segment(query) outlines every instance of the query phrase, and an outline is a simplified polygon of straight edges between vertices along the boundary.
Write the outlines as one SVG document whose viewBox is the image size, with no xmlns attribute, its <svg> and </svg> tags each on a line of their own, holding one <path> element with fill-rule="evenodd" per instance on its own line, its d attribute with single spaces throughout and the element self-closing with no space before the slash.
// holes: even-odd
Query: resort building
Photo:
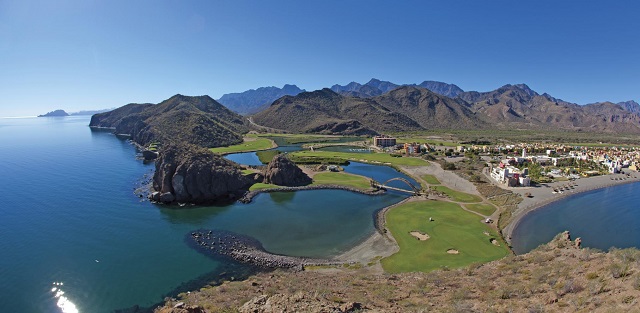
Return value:
<svg viewBox="0 0 640 313">
<path fill-rule="evenodd" d="M 417 143 L 405 143 L 403 147 L 406 154 L 417 154 L 421 152 L 421 145 Z"/>
<path fill-rule="evenodd" d="M 374 146 L 385 147 L 395 146 L 396 144 L 396 138 L 388 136 L 383 135 L 381 136 L 375 136 L 373 139 Z"/>
<path fill-rule="evenodd" d="M 499 183 L 504 184 L 509 187 L 516 187 L 520 186 L 525 187 L 530 186 L 531 181 L 528 175 L 528 169 L 526 168 L 521 171 L 513 166 L 503 164 L 505 163 L 500 163 L 500 166 L 494 167 L 491 171 L 490 176 Z"/>
</svg>

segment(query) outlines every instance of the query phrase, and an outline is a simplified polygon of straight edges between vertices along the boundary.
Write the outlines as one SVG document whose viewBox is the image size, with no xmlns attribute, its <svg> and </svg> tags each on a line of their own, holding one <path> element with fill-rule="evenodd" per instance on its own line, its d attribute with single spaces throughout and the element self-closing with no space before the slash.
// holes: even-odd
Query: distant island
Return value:
<svg viewBox="0 0 640 313">
<path fill-rule="evenodd" d="M 60 117 L 69 116 L 69 114 L 63 110 L 59 109 L 57 110 L 55 110 L 42 115 L 38 115 L 38 117 Z"/>
<path fill-rule="evenodd" d="M 38 115 L 38 117 L 56 117 L 73 116 L 77 116 L 92 115 L 100 113 L 107 112 L 113 110 L 113 109 L 90 110 L 84 110 L 76 112 L 71 113 L 67 113 L 67 112 L 61 109 L 59 109 L 47 113 L 42 115 Z"/>
</svg>

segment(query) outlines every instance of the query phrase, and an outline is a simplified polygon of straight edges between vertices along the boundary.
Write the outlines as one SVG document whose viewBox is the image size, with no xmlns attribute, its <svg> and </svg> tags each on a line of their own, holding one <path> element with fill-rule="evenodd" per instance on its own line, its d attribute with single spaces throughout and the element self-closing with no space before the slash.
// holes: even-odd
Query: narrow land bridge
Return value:
<svg viewBox="0 0 640 313">
<path fill-rule="evenodd" d="M 409 181 L 404 178 L 400 177 L 395 177 L 397 178 L 392 178 L 383 183 L 382 184 L 372 179 L 370 181 L 371 187 L 375 188 L 376 189 L 393 190 L 402 192 L 409 193 L 416 195 L 421 195 L 422 193 L 421 189 L 420 189 L 415 186 Z M 411 189 L 411 190 L 387 186 L 388 182 L 389 183 L 393 181 L 401 181 L 408 185 Z"/>
</svg>

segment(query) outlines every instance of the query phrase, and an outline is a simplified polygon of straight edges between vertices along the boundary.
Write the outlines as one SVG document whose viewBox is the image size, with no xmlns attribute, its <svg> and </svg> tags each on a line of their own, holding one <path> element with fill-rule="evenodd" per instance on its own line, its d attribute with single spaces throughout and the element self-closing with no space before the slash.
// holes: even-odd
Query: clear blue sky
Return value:
<svg viewBox="0 0 640 313">
<path fill-rule="evenodd" d="M 0 0 L 0 116 L 19 116 L 40 114 L 58 108 L 72 111 L 118 107 L 131 102 L 159 102 L 175 94 L 220 96 L 227 93 L 288 83 L 310 90 L 356 81 L 364 83 L 373 77 L 398 83 L 419 83 L 425 80 L 437 80 L 456 84 L 465 90 L 489 91 L 508 83 L 526 83 L 533 89 L 565 100 L 582 104 L 599 101 L 640 100 L 640 1 L 558 1 L 554 0 L 516 1 L 352 1 L 346 0 L 298 1 L 224 1 L 58 0 L 54 1 Z"/>
</svg>

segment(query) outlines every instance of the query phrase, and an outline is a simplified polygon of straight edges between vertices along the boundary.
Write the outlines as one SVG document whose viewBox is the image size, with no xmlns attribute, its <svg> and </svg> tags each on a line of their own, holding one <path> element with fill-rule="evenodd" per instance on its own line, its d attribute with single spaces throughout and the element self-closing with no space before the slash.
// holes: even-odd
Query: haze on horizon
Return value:
<svg viewBox="0 0 640 313">
<path fill-rule="evenodd" d="M 400 3 L 384 1 L 135 1 L 38 1 L 0 0 L 0 112 L 0 116 L 31 116 L 58 109 L 69 112 L 117 107 L 133 102 L 159 102 L 175 94 L 220 96 L 265 86 L 281 86 L 289 82 L 309 91 L 355 81 L 363 83 L 374 77 L 400 84 L 433 80 L 456 84 L 465 90 L 489 91 L 509 83 L 526 83 L 533 89 L 567 101 L 583 104 L 602 101 L 640 100 L 640 42 L 638 38 L 640 2 L 628 1 L 610 3 L 591 1 L 405 1 Z"/>
</svg>

